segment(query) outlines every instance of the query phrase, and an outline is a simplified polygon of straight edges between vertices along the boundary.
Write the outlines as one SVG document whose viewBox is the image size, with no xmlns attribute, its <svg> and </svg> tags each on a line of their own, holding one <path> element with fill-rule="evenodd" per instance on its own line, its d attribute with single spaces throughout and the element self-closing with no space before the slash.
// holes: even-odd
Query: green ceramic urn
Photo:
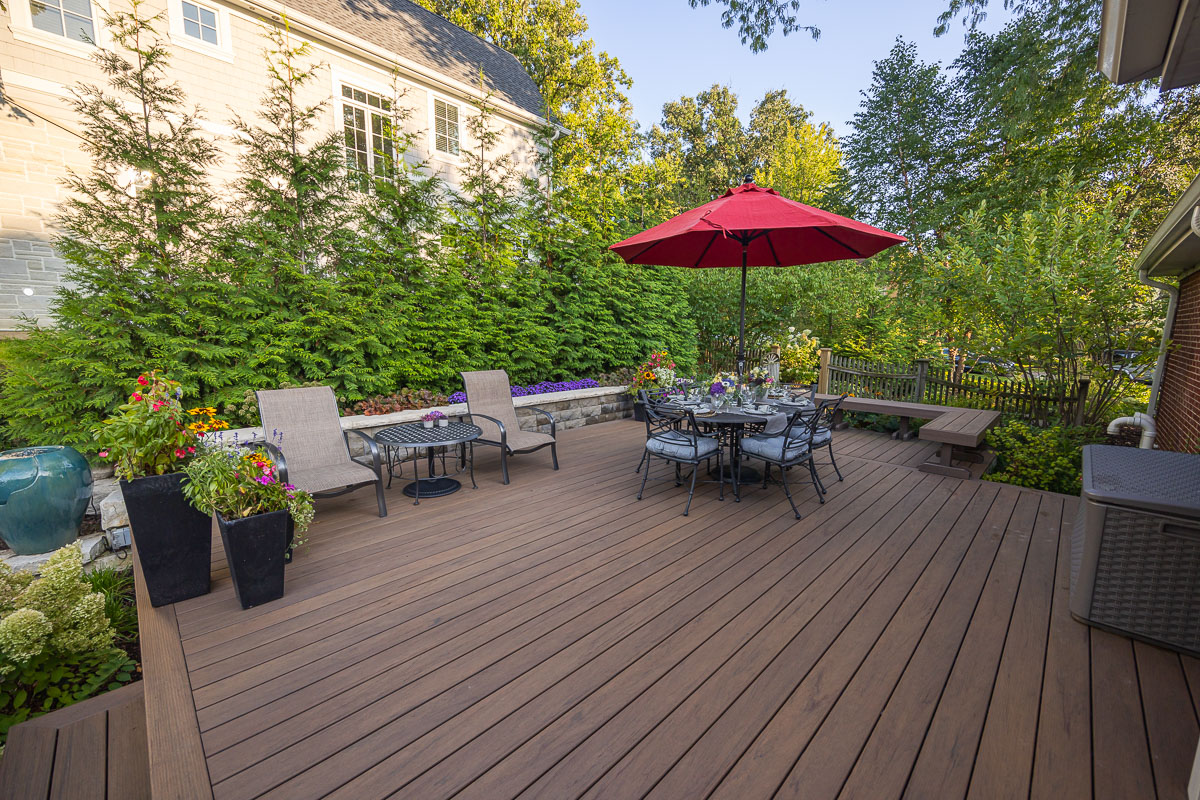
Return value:
<svg viewBox="0 0 1200 800">
<path fill-rule="evenodd" d="M 78 535 L 82 519 L 92 495 L 92 474 L 86 459 L 75 449 L 63 446 L 38 446 L 0 452 L 0 536 L 18 555 L 29 555 L 53 551 L 73 541 Z"/>
</svg>

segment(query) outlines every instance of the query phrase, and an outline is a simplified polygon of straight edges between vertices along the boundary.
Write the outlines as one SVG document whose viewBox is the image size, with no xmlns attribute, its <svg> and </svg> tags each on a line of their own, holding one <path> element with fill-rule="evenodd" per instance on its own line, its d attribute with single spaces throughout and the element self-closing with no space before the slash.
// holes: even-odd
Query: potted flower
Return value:
<svg viewBox="0 0 1200 800">
<path fill-rule="evenodd" d="M 638 421 L 645 421 L 645 416 L 643 405 L 637 398 L 638 392 L 642 390 L 649 391 L 665 388 L 676 388 L 676 364 L 666 351 L 659 351 L 651 354 L 639 368 L 635 377 L 627 391 L 635 397 L 634 408 L 634 419 Z"/>
<path fill-rule="evenodd" d="M 197 510 L 216 516 L 237 598 L 244 610 L 282 597 L 284 589 L 284 567 L 292 548 L 304 544 L 304 535 L 314 515 L 313 500 L 309 494 L 279 480 L 273 461 L 262 447 L 246 450 L 219 442 L 206 443 L 185 468 L 184 495 Z"/>
<path fill-rule="evenodd" d="M 433 410 L 422 416 L 422 423 L 425 428 L 432 428 L 436 425 L 444 427 L 448 426 L 449 420 L 443 413 L 437 410 Z"/>
<path fill-rule="evenodd" d="M 151 605 L 159 606 L 206 594 L 210 589 L 211 517 L 194 509 L 182 494 L 183 466 L 197 452 L 199 430 L 220 429 L 228 425 L 214 416 L 215 409 L 201 407 L 185 413 L 181 405 L 182 390 L 179 384 L 153 371 L 140 375 L 126 403 L 95 429 L 100 457 L 110 461 L 118 478 Z M 189 416 L 200 420 L 185 424 Z"/>
</svg>

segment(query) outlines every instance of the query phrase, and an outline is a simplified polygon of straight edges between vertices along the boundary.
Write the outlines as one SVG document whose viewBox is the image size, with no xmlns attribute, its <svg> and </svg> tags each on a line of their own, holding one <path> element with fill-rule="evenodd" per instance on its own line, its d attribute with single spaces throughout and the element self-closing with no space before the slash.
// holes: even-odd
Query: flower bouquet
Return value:
<svg viewBox="0 0 1200 800">
<path fill-rule="evenodd" d="M 304 534 L 314 516 L 313 499 L 308 493 L 280 480 L 273 462 L 265 449 L 259 447 L 247 451 L 218 441 L 204 446 L 185 468 L 184 494 L 193 506 L 206 514 L 216 514 L 237 596 L 245 609 L 282 597 L 283 592 L 283 566 L 289 560 L 292 549 L 305 543 Z"/>
<path fill-rule="evenodd" d="M 437 410 L 433 410 L 423 415 L 422 420 L 423 427 L 431 429 L 436 425 L 444 427 L 448 426 L 449 421 L 445 414 Z"/>
<path fill-rule="evenodd" d="M 120 484 L 146 586 L 153 607 L 207 594 L 210 584 L 211 518 L 189 505 L 182 492 L 183 468 L 194 458 L 200 446 L 199 433 L 227 428 L 227 423 L 216 418 L 214 408 L 195 408 L 185 413 L 181 404 L 182 386 L 156 371 L 140 374 L 127 402 L 95 429 L 100 457 L 112 462 Z"/>
</svg>

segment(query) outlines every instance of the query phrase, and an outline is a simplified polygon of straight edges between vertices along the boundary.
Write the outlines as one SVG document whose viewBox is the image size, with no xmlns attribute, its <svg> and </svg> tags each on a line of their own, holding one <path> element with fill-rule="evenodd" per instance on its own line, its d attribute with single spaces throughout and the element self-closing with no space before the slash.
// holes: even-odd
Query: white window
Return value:
<svg viewBox="0 0 1200 800">
<path fill-rule="evenodd" d="M 437 151 L 455 156 L 459 155 L 460 149 L 459 120 L 459 107 L 453 104 L 438 98 L 434 98 L 434 146 Z"/>
<path fill-rule="evenodd" d="M 350 85 L 341 84 L 345 154 L 347 169 L 362 191 L 369 191 L 373 178 L 391 179 L 393 161 L 398 157 L 392 129 L 392 102 L 381 95 L 369 92 Z"/>
<path fill-rule="evenodd" d="M 64 37 L 69 40 L 85 43 L 94 43 L 97 39 L 90 0 L 29 0 L 31 23 L 34 29 Z"/>
<path fill-rule="evenodd" d="M 182 8 L 183 27 L 185 35 L 198 39 L 212 45 L 219 45 L 218 24 L 216 12 L 204 6 L 183 0 L 181 4 Z"/>
</svg>

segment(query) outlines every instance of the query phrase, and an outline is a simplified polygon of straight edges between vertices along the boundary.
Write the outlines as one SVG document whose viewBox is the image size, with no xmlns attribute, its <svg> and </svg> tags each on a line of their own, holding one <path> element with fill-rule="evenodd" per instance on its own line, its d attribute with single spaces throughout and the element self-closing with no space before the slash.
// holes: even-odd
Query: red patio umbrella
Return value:
<svg viewBox="0 0 1200 800">
<path fill-rule="evenodd" d="M 747 266 L 795 266 L 839 260 L 867 258 L 895 244 L 906 242 L 906 238 L 857 221 L 790 200 L 771 189 L 756 186 L 748 176 L 743 185 L 728 190 L 722 197 L 688 211 L 610 247 L 628 263 L 699 268 L 738 266 L 739 260 L 742 269 L 738 361 L 738 376 L 743 375 L 745 358 L 744 340 Z"/>
</svg>

